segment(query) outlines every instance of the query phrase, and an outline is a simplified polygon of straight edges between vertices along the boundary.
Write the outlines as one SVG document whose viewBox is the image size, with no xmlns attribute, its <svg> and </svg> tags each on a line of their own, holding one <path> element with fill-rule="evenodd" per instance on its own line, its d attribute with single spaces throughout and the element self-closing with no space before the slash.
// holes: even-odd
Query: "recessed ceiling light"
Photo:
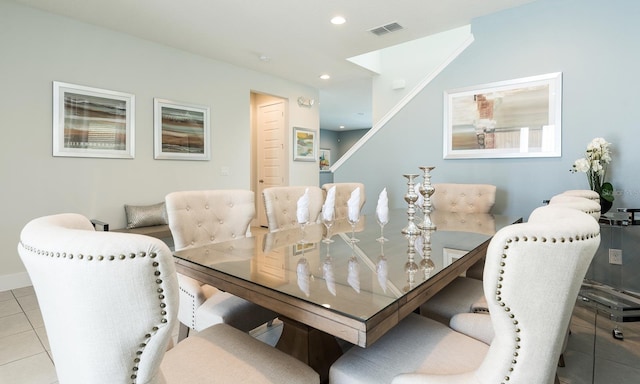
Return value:
<svg viewBox="0 0 640 384">
<path fill-rule="evenodd" d="M 267 62 L 271 61 L 271 58 L 268 56 L 264 54 L 262 54 L 259 56 L 259 60 L 263 62 Z"/>
<path fill-rule="evenodd" d="M 341 129 L 344 129 L 345 127 L 346 126 L 342 125 L 338 127 Z"/>
<path fill-rule="evenodd" d="M 325 80 L 326 80 L 330 79 L 330 75 L 326 74 L 322 74 L 321 76 L 320 74 L 320 79 Z"/>
<path fill-rule="evenodd" d="M 336 16 L 331 19 L 331 23 L 335 25 L 341 25 L 345 23 L 346 21 L 346 19 L 342 16 L 338 16 L 340 15 Z"/>
</svg>

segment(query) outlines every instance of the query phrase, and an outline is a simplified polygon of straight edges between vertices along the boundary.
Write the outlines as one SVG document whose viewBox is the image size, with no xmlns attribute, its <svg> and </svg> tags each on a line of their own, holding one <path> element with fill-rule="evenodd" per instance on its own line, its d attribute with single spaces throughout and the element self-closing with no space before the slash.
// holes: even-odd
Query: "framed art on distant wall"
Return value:
<svg viewBox="0 0 640 384">
<path fill-rule="evenodd" d="M 191 104 L 180 103 L 172 101 L 154 98 L 154 159 L 200 160 L 210 160 L 210 107 Z"/>
<path fill-rule="evenodd" d="M 53 156 L 74 157 L 123 158 L 133 159 L 135 154 L 134 136 L 134 112 L 135 96 L 131 94 L 54 81 L 53 86 Z"/>
<path fill-rule="evenodd" d="M 293 161 L 309 161 L 316 162 L 316 132 L 308 129 L 297 127 L 293 127 L 293 138 L 294 142 L 293 145 L 294 154 Z"/>
<path fill-rule="evenodd" d="M 444 159 L 540 157 L 561 157 L 561 118 L 562 74 L 560 72 L 487 84 L 444 92 Z"/>
<path fill-rule="evenodd" d="M 320 171 L 329 171 L 329 169 L 331 165 L 331 151 L 328 149 L 321 149 L 323 148 L 319 149 L 319 165 Z"/>
</svg>

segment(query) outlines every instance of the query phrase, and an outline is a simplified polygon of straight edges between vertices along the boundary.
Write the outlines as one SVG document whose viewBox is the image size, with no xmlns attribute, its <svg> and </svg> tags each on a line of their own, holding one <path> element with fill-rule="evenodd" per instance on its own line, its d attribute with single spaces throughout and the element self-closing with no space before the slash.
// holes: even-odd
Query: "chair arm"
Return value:
<svg viewBox="0 0 640 384">
<path fill-rule="evenodd" d="M 181 323 L 195 330 L 195 315 L 196 309 L 204 303 L 206 299 L 206 295 L 201 286 L 201 283 L 196 280 L 181 274 L 177 274 L 179 285 L 179 293 L 180 301 L 178 313 L 178 318 Z"/>
<path fill-rule="evenodd" d="M 490 345 L 494 337 L 494 332 L 490 314 L 480 313 L 460 313 L 452 317 L 450 321 L 449 326 L 454 330 L 461 333 Z"/>
</svg>

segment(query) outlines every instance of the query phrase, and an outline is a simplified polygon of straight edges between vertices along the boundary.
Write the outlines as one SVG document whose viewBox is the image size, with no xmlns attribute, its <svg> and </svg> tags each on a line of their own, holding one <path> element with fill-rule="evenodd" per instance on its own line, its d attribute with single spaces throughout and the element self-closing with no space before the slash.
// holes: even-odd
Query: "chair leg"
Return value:
<svg viewBox="0 0 640 384">
<path fill-rule="evenodd" d="M 559 358 L 558 365 L 560 367 L 565 367 L 564 355 L 562 354 L 561 353 Z"/>
<path fill-rule="evenodd" d="M 271 321 L 270 319 L 267 323 L 267 327 L 271 327 L 273 324 L 273 318 Z"/>
<path fill-rule="evenodd" d="M 182 323 L 181 322 L 179 326 L 178 337 L 178 343 L 180 342 L 187 337 L 188 337 L 190 329 L 189 327 Z"/>
<path fill-rule="evenodd" d="M 555 375 L 554 384 L 560 384 L 559 378 L 557 374 L 557 372 Z"/>
</svg>

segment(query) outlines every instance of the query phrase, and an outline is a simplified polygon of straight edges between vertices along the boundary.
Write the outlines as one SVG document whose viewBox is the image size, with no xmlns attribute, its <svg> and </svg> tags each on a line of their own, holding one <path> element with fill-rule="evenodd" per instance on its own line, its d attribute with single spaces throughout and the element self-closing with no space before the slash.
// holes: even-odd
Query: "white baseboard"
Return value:
<svg viewBox="0 0 640 384">
<path fill-rule="evenodd" d="M 15 289 L 24 287 L 32 285 L 29 277 L 27 272 L 20 273 L 4 275 L 0 275 L 0 292 Z"/>
</svg>

